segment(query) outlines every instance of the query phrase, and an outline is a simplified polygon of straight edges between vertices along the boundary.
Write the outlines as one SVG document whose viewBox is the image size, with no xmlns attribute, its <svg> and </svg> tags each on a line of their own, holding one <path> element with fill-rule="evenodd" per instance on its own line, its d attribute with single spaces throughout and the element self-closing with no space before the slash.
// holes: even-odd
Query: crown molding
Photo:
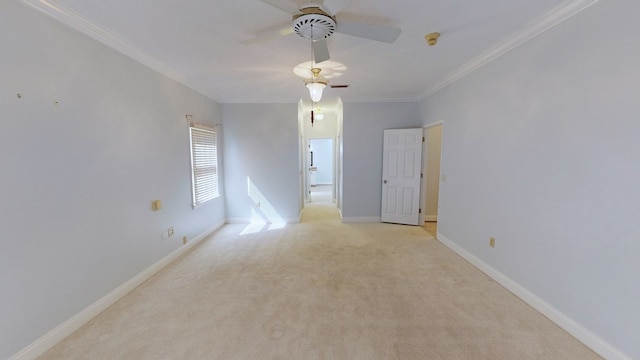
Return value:
<svg viewBox="0 0 640 360">
<path fill-rule="evenodd" d="M 561 23 L 582 11 L 595 4 L 599 0 L 569 0 L 562 3 L 543 15 L 537 18 L 519 31 L 499 42 L 470 61 L 466 63 L 451 73 L 443 80 L 430 88 L 422 94 L 421 99 L 422 100 L 436 93 L 487 64 Z"/>
<path fill-rule="evenodd" d="M 73 10 L 54 0 L 22 0 L 22 2 L 82 33 L 150 68 L 179 83 L 186 86 L 203 95 L 216 101 L 219 101 L 219 97 L 211 92 L 201 88 L 190 82 L 187 78 L 170 66 L 139 48 L 103 28 L 97 24 L 87 20 Z"/>
<path fill-rule="evenodd" d="M 423 98 L 415 97 L 366 97 L 332 96 L 324 96 L 322 101 L 323 103 L 325 98 L 330 99 L 339 99 L 346 103 L 415 103 L 420 102 Z M 266 104 L 283 103 L 288 104 L 293 103 L 297 103 L 302 99 L 307 100 L 308 96 L 304 97 L 271 98 L 226 98 L 219 102 L 225 104 L 242 104 L 246 103 L 255 104 Z"/>
<path fill-rule="evenodd" d="M 146 66 L 211 99 L 220 103 L 244 103 L 251 102 L 262 103 L 273 102 L 274 98 L 268 100 L 262 99 L 225 99 L 194 83 L 167 64 L 146 52 L 96 24 L 84 18 L 74 11 L 55 0 L 20 0 L 24 3 L 36 9 Z M 599 0 L 567 0 L 533 21 L 522 29 L 496 44 L 473 59 L 452 72 L 444 79 L 417 96 L 413 97 L 378 98 L 358 98 L 346 99 L 350 102 L 419 102 L 445 88 L 478 69 L 575 15 L 596 3 Z M 297 102 L 291 99 L 280 99 L 275 102 Z"/>
</svg>

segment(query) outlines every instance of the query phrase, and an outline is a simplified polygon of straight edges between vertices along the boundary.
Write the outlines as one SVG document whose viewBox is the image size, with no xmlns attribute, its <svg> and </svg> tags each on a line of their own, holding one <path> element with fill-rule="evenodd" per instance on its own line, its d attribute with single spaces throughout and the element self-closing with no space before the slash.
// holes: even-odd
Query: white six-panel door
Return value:
<svg viewBox="0 0 640 360">
<path fill-rule="evenodd" d="M 420 189 L 422 156 L 422 128 L 416 129 L 393 129 L 384 131 L 383 162 L 382 195 L 382 201 L 381 218 L 382 222 L 387 222 L 412 225 L 419 225 L 419 217 Z"/>
</svg>

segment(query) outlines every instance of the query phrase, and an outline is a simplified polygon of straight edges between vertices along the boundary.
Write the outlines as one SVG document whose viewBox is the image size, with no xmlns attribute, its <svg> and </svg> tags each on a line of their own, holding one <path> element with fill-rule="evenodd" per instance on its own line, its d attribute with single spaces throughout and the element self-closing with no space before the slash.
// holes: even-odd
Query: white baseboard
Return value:
<svg viewBox="0 0 640 360">
<path fill-rule="evenodd" d="M 342 217 L 342 223 L 377 223 L 381 222 L 381 218 L 379 217 Z"/>
<path fill-rule="evenodd" d="M 100 299 L 55 328 L 10 358 L 10 360 L 31 360 L 36 358 L 41 355 L 54 346 L 112 305 L 150 278 L 159 271 L 185 253 L 209 235 L 224 225 L 224 221 L 221 221 L 200 235 L 194 238 L 186 244 L 180 247 L 147 268 Z"/>
<path fill-rule="evenodd" d="M 487 264 L 452 241 L 445 237 L 442 233 L 438 232 L 437 239 L 442 243 L 500 284 L 515 295 L 541 313 L 605 359 L 631 360 L 631 358 L 582 326 L 537 296 L 521 285 Z"/>
</svg>

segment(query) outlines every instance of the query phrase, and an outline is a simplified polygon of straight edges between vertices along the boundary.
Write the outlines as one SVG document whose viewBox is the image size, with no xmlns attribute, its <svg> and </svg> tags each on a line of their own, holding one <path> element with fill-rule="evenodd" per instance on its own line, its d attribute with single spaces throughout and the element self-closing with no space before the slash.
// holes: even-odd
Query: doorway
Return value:
<svg viewBox="0 0 640 360">
<path fill-rule="evenodd" d="M 334 142 L 332 138 L 310 138 L 308 147 L 309 151 L 309 202 L 314 203 L 333 203 L 334 173 Z"/>
<path fill-rule="evenodd" d="M 421 200 L 422 216 L 421 223 L 423 228 L 429 233 L 437 238 L 437 231 L 439 203 L 440 167 L 442 148 L 443 122 L 440 121 L 423 128 L 423 135 L 425 142 L 423 149 L 423 176 L 421 186 L 423 195 Z"/>
<path fill-rule="evenodd" d="M 300 99 L 298 111 L 298 118 L 300 141 L 300 157 L 301 209 L 305 207 L 320 204 L 340 209 L 342 192 L 342 160 L 341 156 L 342 142 L 341 132 L 342 128 L 342 101 L 338 98 L 331 100 L 324 100 L 320 103 L 311 103 Z M 312 108 L 314 112 L 313 122 L 311 116 Z"/>
</svg>

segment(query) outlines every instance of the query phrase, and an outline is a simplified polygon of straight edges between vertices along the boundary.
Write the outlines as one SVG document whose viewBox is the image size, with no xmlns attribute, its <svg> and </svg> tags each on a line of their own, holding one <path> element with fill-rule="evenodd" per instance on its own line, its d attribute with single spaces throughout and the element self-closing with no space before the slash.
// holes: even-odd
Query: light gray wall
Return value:
<svg viewBox="0 0 640 360">
<path fill-rule="evenodd" d="M 299 191 L 298 206 L 301 210 L 304 206 L 307 195 L 308 197 L 308 191 L 306 188 L 306 184 L 308 181 L 308 170 L 306 170 L 306 151 L 307 147 L 305 135 L 306 135 L 304 121 L 305 123 L 304 114 L 304 103 L 302 99 L 298 101 L 298 111 L 297 109 L 298 120 L 297 124 L 298 130 L 298 149 L 300 149 L 298 156 L 298 166 L 300 170 L 298 183 Z"/>
<path fill-rule="evenodd" d="M 400 128 L 416 128 L 421 126 L 420 103 L 343 103 L 343 191 L 342 214 L 344 219 L 356 221 L 380 218 L 381 198 L 383 130 L 387 129 Z"/>
<path fill-rule="evenodd" d="M 279 218 L 287 222 L 297 221 L 301 210 L 299 185 L 300 179 L 298 137 L 298 104 L 223 104 L 224 132 L 228 140 L 224 145 L 225 163 L 225 178 L 227 201 L 227 217 L 232 222 L 248 222 L 252 215 L 252 208 L 257 210 L 256 198 L 260 197 L 260 213 L 273 222 Z M 250 196 L 247 184 L 248 178 L 255 185 L 253 190 L 258 191 L 260 195 Z"/>
<path fill-rule="evenodd" d="M 640 307 L 637 302 L 640 297 L 640 190 L 640 122 L 638 118 L 638 95 L 640 91 L 640 53 L 638 43 L 640 2 L 624 1 L 602 1 L 427 99 L 423 102 L 424 124 L 444 119 L 442 174 L 447 176 L 440 189 L 439 233 L 525 287 L 537 296 L 632 358 L 640 358 Z M 495 250 L 488 246 L 489 236 L 497 238 Z"/>
<path fill-rule="evenodd" d="M 195 210 L 191 208 L 189 141 L 185 113 L 210 124 L 221 121 L 221 110 L 216 103 L 68 28 L 17 1 L 0 1 L 0 113 L 0 227 L 2 231 L 2 248 L 0 255 L 0 359 L 8 358 L 182 245 L 182 235 L 193 239 L 224 219 L 223 198 L 219 198 Z M 176 233 L 171 239 L 161 240 L 161 232 L 173 225 Z M 151 212 L 151 201 L 162 200 L 163 210 Z"/>
<path fill-rule="evenodd" d="M 337 137 L 335 145 L 336 149 L 336 174 L 335 178 L 337 183 L 335 187 L 336 191 L 336 198 L 337 206 L 342 217 L 343 189 L 343 180 L 344 182 L 343 173 L 344 169 L 343 168 L 343 103 L 339 98 L 336 110 L 337 118 Z"/>
</svg>

